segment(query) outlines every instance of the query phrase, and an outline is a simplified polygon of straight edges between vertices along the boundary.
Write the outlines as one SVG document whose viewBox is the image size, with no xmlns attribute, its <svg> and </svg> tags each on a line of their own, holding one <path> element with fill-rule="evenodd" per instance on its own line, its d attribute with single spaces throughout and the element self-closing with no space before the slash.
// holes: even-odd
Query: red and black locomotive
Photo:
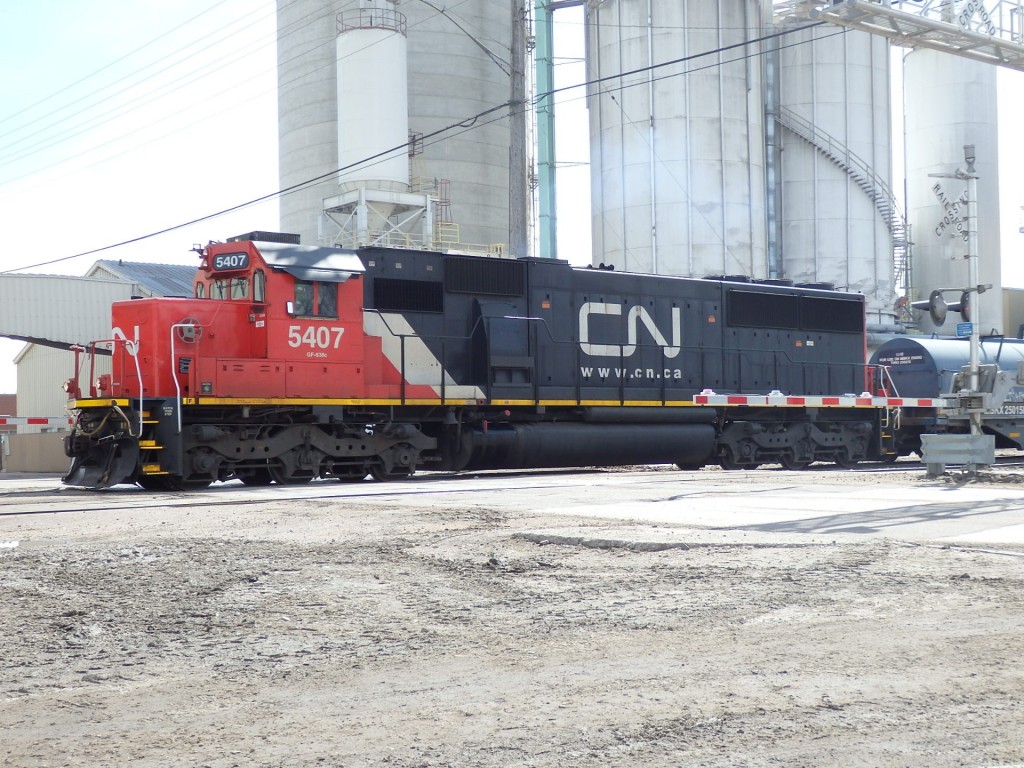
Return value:
<svg viewBox="0 0 1024 768">
<path fill-rule="evenodd" d="M 295 236 L 255 233 L 204 247 L 191 298 L 151 298 L 114 303 L 112 312 L 111 373 L 100 375 L 83 393 L 76 377 L 67 384 L 77 423 L 65 446 L 73 462 L 64 482 L 89 488 L 136 482 L 146 488 L 187 489 L 233 478 L 254 485 L 334 478 L 342 481 L 404 479 L 418 469 L 447 471 L 663 463 L 695 468 L 711 462 L 730 468 L 752 468 L 770 462 L 797 469 L 819 459 L 844 464 L 892 455 L 895 444 L 885 414 L 904 403 L 871 389 L 865 358 L 864 302 L 860 294 L 732 280 L 642 275 L 573 266 L 550 259 L 502 259 L 387 248 L 341 249 L 300 245 Z"/>
</svg>

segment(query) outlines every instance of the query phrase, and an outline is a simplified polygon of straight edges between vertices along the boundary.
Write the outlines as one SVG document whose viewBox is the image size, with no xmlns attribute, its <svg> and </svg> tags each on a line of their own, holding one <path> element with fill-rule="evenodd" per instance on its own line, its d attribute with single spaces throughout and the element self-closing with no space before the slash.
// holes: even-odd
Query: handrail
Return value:
<svg viewBox="0 0 1024 768">
<path fill-rule="evenodd" d="M 175 351 L 175 339 L 177 330 L 183 328 L 195 329 L 199 327 L 197 323 L 189 322 L 171 324 L 169 328 L 170 334 L 171 370 L 171 374 L 175 385 L 176 395 L 177 434 L 181 435 L 182 427 L 182 403 L 180 383 L 178 379 L 177 370 L 177 363 Z M 141 381 L 140 383 L 140 398 L 141 396 Z"/>
</svg>

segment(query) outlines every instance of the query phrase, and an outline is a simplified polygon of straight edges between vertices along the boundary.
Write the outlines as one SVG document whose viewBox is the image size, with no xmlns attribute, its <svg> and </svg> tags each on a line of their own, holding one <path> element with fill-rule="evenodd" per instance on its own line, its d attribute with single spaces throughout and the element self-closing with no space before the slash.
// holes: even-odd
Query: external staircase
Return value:
<svg viewBox="0 0 1024 768">
<path fill-rule="evenodd" d="M 910 243 L 906 218 L 887 181 L 877 174 L 869 164 L 850 150 L 847 146 L 808 120 L 785 108 L 781 108 L 772 115 L 778 124 L 812 145 L 814 149 L 844 171 L 857 186 L 869 197 L 885 223 L 891 236 L 893 251 L 894 284 L 899 291 L 907 295 L 910 288 L 908 268 Z"/>
</svg>

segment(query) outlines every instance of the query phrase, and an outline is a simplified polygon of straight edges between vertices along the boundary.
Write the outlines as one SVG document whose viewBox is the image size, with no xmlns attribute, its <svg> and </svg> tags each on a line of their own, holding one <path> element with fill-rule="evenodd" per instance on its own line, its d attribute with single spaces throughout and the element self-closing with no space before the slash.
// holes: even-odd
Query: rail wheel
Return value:
<svg viewBox="0 0 1024 768">
<path fill-rule="evenodd" d="M 855 467 L 859 464 L 859 460 L 855 458 L 852 458 L 845 454 L 835 458 L 836 465 L 844 469 L 851 469 Z"/>
<path fill-rule="evenodd" d="M 400 481 L 405 480 L 412 476 L 414 470 L 410 467 L 397 467 L 388 472 L 382 465 L 374 465 L 370 467 L 369 474 L 374 480 L 379 482 L 390 481 Z"/>
<path fill-rule="evenodd" d="M 368 471 L 366 467 L 362 466 L 353 466 L 351 467 L 336 468 L 331 472 L 330 477 L 342 483 L 350 483 L 361 482 L 367 477 Z"/>
<path fill-rule="evenodd" d="M 236 474 L 244 485 L 249 486 L 265 486 L 270 485 L 273 481 L 269 467 L 259 467 L 254 469 L 241 470 Z"/>
<path fill-rule="evenodd" d="M 719 458 L 719 464 L 723 469 L 728 471 L 741 470 L 753 470 L 758 468 L 761 464 L 751 462 L 743 463 L 736 459 L 731 449 L 726 448 Z"/>
<path fill-rule="evenodd" d="M 285 466 L 276 465 L 268 468 L 268 473 L 274 483 L 285 485 L 295 485 L 309 483 L 313 478 L 313 471 L 296 469 L 289 471 Z"/>
<path fill-rule="evenodd" d="M 796 471 L 806 469 L 811 463 L 810 461 L 802 459 L 798 459 L 788 454 L 780 457 L 780 463 L 785 470 Z"/>
</svg>

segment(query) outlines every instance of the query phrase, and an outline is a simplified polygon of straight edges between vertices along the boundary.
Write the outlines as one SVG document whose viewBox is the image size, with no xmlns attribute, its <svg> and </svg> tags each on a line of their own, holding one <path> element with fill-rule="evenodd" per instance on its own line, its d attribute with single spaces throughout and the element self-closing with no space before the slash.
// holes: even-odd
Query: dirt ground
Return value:
<svg viewBox="0 0 1024 768">
<path fill-rule="evenodd" d="M 480 505 L 469 492 L 444 509 L 367 496 L 345 500 L 269 496 L 255 504 L 221 504 L 209 493 L 182 507 L 180 495 L 151 496 L 144 507 L 73 513 L 78 492 L 63 493 L 64 514 L 17 514 L 43 493 L 31 490 L 0 499 L 0 568 L 0 766 L 619 766 L 1004 766 L 1024 764 L 1024 558 L 977 548 L 922 546 L 871 538 L 772 547 L 706 540 L 699 546 L 616 546 L 616 540 L 646 541 L 644 524 L 623 522 L 604 546 L 586 546 L 571 537 L 545 537 L 546 530 L 608 533 L 610 523 L 515 511 L 514 505 Z"/>
</svg>

